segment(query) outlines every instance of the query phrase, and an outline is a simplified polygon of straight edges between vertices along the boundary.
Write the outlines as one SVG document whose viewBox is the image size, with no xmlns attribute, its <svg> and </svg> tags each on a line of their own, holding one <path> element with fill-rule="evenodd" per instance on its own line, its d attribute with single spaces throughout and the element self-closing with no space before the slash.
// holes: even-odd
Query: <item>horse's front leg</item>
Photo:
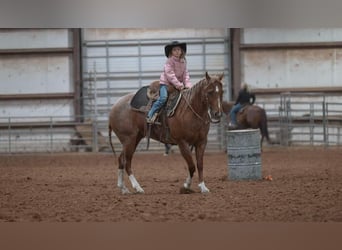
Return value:
<svg viewBox="0 0 342 250">
<path fill-rule="evenodd" d="M 189 174 L 183 186 L 184 186 L 185 189 L 190 189 L 192 181 L 193 176 L 195 171 L 195 165 L 193 161 L 190 148 L 188 144 L 189 143 L 183 142 L 179 143 L 178 144 L 179 148 L 181 153 L 183 157 L 187 163 L 189 172 Z"/>
<path fill-rule="evenodd" d="M 204 182 L 203 173 L 203 160 L 205 149 L 206 143 L 202 143 L 201 145 L 197 145 L 196 148 L 196 156 L 198 175 L 199 179 L 199 183 L 198 185 L 200 189 L 201 193 L 207 193 L 211 191 L 206 187 L 206 186 Z"/>
</svg>

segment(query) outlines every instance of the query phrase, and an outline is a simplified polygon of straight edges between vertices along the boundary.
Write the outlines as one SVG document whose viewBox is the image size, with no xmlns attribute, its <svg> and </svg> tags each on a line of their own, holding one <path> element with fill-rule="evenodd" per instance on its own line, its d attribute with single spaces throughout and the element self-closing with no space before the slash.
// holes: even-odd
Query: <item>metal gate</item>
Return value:
<svg viewBox="0 0 342 250">
<path fill-rule="evenodd" d="M 334 101 L 337 97 L 323 93 L 295 93 L 287 92 L 285 93 L 281 93 L 280 98 L 279 119 L 281 138 L 280 143 L 287 146 L 299 144 L 332 146 L 335 145 L 341 145 L 341 140 L 342 136 L 341 132 L 342 126 L 342 103 Z"/>
<path fill-rule="evenodd" d="M 92 122 L 96 122 L 98 130 L 104 135 L 107 135 L 107 126 L 108 116 L 111 106 L 116 102 L 118 98 L 128 93 L 137 91 L 140 87 L 150 84 L 153 80 L 158 80 L 166 59 L 164 53 L 164 45 L 170 42 L 172 39 L 141 39 L 137 40 L 101 40 L 91 41 L 83 40 L 82 51 L 83 81 L 83 111 L 86 116 L 94 117 Z M 191 80 L 193 84 L 203 78 L 206 71 L 210 74 L 224 73 L 224 89 L 225 93 L 224 99 L 228 99 L 230 95 L 230 88 L 229 41 L 228 37 L 192 38 L 178 38 L 177 40 L 187 42 L 187 62 Z M 208 143 L 208 149 L 220 149 L 225 148 L 224 141 L 224 125 L 222 123 L 217 125 L 212 125 L 209 132 Z M 151 144 L 151 149 L 159 149 L 162 145 L 158 142 Z M 138 147 L 138 150 L 144 150 L 146 146 L 143 140 Z M 113 142 L 117 144 L 115 136 Z"/>
</svg>

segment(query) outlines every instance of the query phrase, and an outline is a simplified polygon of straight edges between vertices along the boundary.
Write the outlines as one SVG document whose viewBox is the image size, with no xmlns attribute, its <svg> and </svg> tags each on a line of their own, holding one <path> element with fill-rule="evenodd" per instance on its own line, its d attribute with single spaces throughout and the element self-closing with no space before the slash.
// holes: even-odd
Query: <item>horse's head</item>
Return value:
<svg viewBox="0 0 342 250">
<path fill-rule="evenodd" d="M 207 83 L 206 88 L 206 98 L 208 105 L 208 112 L 210 119 L 211 122 L 216 123 L 220 122 L 220 119 L 222 115 L 222 107 L 223 85 L 221 81 L 222 81 L 223 77 L 223 73 L 220 75 L 211 77 L 206 71 L 206 75 L 205 75 Z"/>
</svg>

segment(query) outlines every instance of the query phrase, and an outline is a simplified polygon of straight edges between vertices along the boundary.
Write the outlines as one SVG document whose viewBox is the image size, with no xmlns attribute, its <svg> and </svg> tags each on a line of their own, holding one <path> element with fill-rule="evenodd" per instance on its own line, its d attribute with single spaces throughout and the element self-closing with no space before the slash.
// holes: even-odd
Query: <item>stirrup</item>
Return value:
<svg viewBox="0 0 342 250">
<path fill-rule="evenodd" d="M 146 122 L 149 124 L 153 124 L 152 118 L 146 117 Z"/>
<path fill-rule="evenodd" d="M 158 113 L 155 113 L 151 118 L 147 117 L 146 119 L 147 123 L 152 124 L 154 124 L 156 119 L 158 115 Z"/>
</svg>

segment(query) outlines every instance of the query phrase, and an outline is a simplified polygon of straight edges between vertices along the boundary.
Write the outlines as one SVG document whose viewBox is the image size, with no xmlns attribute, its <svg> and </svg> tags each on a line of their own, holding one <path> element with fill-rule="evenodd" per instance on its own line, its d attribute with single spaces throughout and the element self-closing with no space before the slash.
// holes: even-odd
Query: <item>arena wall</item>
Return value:
<svg viewBox="0 0 342 250">
<path fill-rule="evenodd" d="M 242 81 L 249 83 L 257 96 L 257 104 L 266 109 L 269 119 L 269 128 L 272 137 L 281 144 L 341 145 L 342 107 L 342 28 L 290 29 L 256 28 L 234 29 L 217 28 L 213 29 L 86 29 L 0 29 L 0 104 L 3 108 L 0 113 L 0 152 L 57 151 L 69 151 L 83 147 L 86 150 L 96 151 L 107 146 L 107 118 L 109 110 L 119 97 L 159 78 L 161 68 L 165 60 L 162 47 L 172 40 L 186 41 L 188 45 L 188 65 L 193 83 L 199 81 L 206 71 L 213 74 L 224 72 L 224 100 L 233 100 Z M 225 121 L 218 125 L 212 125 L 209 135 L 208 149 L 221 150 L 225 149 Z M 152 148 L 156 150 L 164 149 L 162 144 L 155 142 Z M 145 145 L 143 141 L 138 150 L 145 150 Z M 115 137 L 115 145 L 120 145 Z"/>
</svg>

